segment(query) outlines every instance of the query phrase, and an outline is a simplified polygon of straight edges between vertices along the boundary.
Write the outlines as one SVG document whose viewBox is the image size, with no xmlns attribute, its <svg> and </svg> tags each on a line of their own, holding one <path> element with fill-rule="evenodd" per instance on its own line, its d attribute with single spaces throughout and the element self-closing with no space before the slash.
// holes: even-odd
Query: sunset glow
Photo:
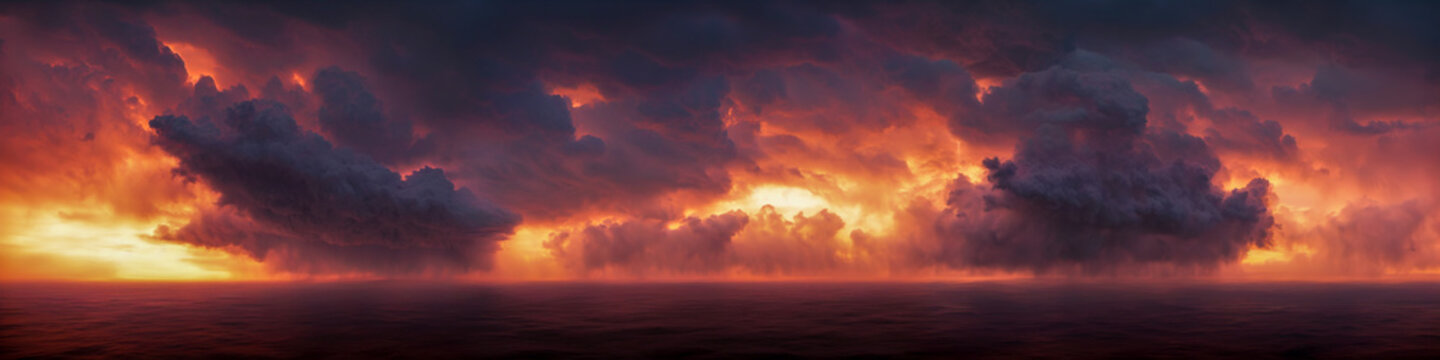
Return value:
<svg viewBox="0 0 1440 360">
<path fill-rule="evenodd" d="M 0 359 L 1151 359 L 1440 359 L 1440 20 L 1440 0 L 643 0 L 216 1 L 0 0 Z"/>
<path fill-rule="evenodd" d="M 728 280 L 825 279 L 951 279 L 1050 276 L 1195 276 L 1232 280 L 1426 277 L 1440 272 L 1440 132 L 1440 92 L 1433 44 L 1416 45 L 1424 35 L 1323 32 L 1301 23 L 1268 22 L 1274 9 L 1242 6 L 1245 21 L 1214 14 L 1218 30 L 1158 28 L 1136 37 L 1040 11 L 1014 10 L 1014 23 L 921 3 L 879 6 L 776 6 L 769 18 L 738 10 L 711 18 L 657 10 L 634 16 L 655 25 L 593 27 L 565 12 L 496 19 L 513 39 L 435 39 L 436 34 L 487 31 L 475 28 L 439 29 L 446 21 L 395 22 L 366 12 L 323 21 L 288 9 L 262 9 L 240 23 L 207 6 L 169 3 L 151 8 L 89 3 L 46 10 L 10 7 L 0 17 L 3 98 L 0 102 L 0 245 L 4 280 L 237 280 L 428 278 L 485 281 L 682 278 Z M 34 11 L 57 11 L 66 24 L 44 24 Z"/>
</svg>

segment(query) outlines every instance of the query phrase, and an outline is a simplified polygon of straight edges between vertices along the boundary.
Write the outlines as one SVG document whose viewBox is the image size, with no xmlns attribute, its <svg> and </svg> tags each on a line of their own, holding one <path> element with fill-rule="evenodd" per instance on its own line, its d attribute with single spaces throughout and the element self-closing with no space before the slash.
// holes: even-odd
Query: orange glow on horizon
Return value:
<svg viewBox="0 0 1440 360">
<path fill-rule="evenodd" d="M 1330 59 L 1249 59 L 1234 53 L 1236 71 L 1234 79 L 1208 74 L 1175 75 L 1120 55 L 1103 72 L 1072 68 L 1081 78 L 1059 80 L 1061 95 L 1007 91 L 1049 54 L 1018 63 L 900 46 L 884 36 L 858 33 L 865 24 L 845 23 L 836 50 L 701 59 L 635 48 L 637 80 L 586 71 L 632 71 L 626 58 L 537 50 L 535 56 L 574 56 L 545 66 L 498 61 L 494 74 L 461 74 L 455 69 L 397 69 L 426 63 L 431 44 L 374 44 L 346 38 L 348 29 L 306 25 L 304 19 L 286 19 L 285 40 L 302 46 L 264 44 L 214 23 L 186 32 L 188 19 L 134 19 L 137 33 L 154 39 L 129 44 L 103 36 L 44 33 L 0 16 L 0 30 L 18 33 L 0 53 L 6 70 L 0 82 L 0 280 L 163 281 L 339 281 L 416 278 L 470 281 L 635 280 L 942 280 L 1009 279 L 1051 276 L 1043 266 L 984 263 L 952 254 L 973 250 L 945 242 L 1026 233 L 1004 219 L 978 219 L 984 231 L 953 231 L 961 215 L 1013 210 L 990 181 L 984 159 L 1015 160 L 1032 139 L 1056 134 L 1057 143 L 1110 139 L 1054 123 L 1146 115 L 1124 148 L 1154 159 L 1189 158 L 1164 152 L 1195 151 L 1203 164 L 1182 190 L 1134 191 L 1160 200 L 1156 212 L 1218 207 L 1170 202 L 1169 194 L 1227 195 L 1260 177 L 1271 184 L 1263 204 L 1275 226 L 1234 236 L 1255 241 L 1224 248 L 1225 259 L 1207 259 L 1199 275 L 1227 279 L 1335 279 L 1344 277 L 1440 275 L 1440 168 L 1432 164 L 1439 106 L 1403 97 L 1437 88 L 1372 75 L 1393 69 L 1367 69 Z M 358 183 L 430 167 L 444 170 L 448 182 L 518 217 L 476 227 L 465 213 L 451 243 L 415 245 L 401 228 L 448 216 L 447 192 L 380 182 L 384 192 L 402 188 L 420 210 L 383 230 L 394 242 L 331 245 L 442 252 L 477 245 L 483 253 L 462 253 L 457 265 L 284 268 L 274 260 L 313 243 L 252 246 L 157 238 L 157 229 L 179 229 L 214 211 L 227 211 L 283 234 L 303 233 L 300 226 L 258 216 L 266 212 L 221 201 L 220 183 L 252 168 L 203 178 L 188 167 L 196 159 L 166 147 L 157 116 L 226 110 L 220 100 L 196 97 L 195 85 L 207 76 L 222 90 L 245 85 L 248 96 L 278 103 L 317 146 L 264 143 L 305 157 L 323 148 L 363 174 L 319 186 L 359 198 L 345 207 L 376 201 Z M 614 236 L 622 260 L 594 263 L 557 239 L 627 225 L 639 230 Z M 966 65 L 963 77 L 919 67 L 911 74 L 886 60 L 897 54 Z M 332 66 L 364 79 L 332 86 L 309 87 L 316 70 Z M 683 238 L 713 252 L 649 248 L 643 236 Z M 1059 165 L 1046 189 L 1085 183 L 1099 165 L 1078 176 Z M 529 191 L 568 207 L 536 210 L 506 196 Z M 694 228 L 712 217 L 739 222 L 718 240 Z M 713 262 L 693 267 L 643 261 L 676 253 Z M 1096 92 L 1157 92 L 1097 101 L 1068 86 Z M 1152 76 L 1180 89 L 1150 90 L 1135 74 Z M 1187 142 L 1167 148 L 1151 137 L 1172 132 Z M 1049 111 L 1021 116 L 991 108 L 1007 106 Z M 964 195 L 979 193 L 972 208 L 948 203 Z M 983 49 L 1006 37 L 956 43 Z M 1113 195 L 1107 183 L 1076 197 Z M 369 222 L 356 216 L 326 230 Z M 283 91 L 263 88 L 267 79 L 278 79 Z M 264 61 L 233 56 L 252 51 Z M 1142 262 L 1136 276 L 1152 275 Z M 283 216 L 318 207 L 298 206 Z M 1400 73 L 1425 74 L 1423 66 Z M 513 155 L 515 163 L 490 160 Z"/>
</svg>

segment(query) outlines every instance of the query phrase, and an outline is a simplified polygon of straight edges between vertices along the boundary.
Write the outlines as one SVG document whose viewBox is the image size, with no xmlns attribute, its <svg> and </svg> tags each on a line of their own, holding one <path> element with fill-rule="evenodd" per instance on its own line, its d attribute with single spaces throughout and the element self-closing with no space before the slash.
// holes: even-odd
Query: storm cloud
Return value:
<svg viewBox="0 0 1440 360">
<path fill-rule="evenodd" d="M 473 250 L 485 255 L 520 221 L 518 216 L 481 200 L 464 188 L 457 189 L 440 169 L 426 167 L 403 177 L 366 157 L 335 147 L 317 134 L 301 130 L 281 105 L 259 101 L 246 101 L 225 109 L 223 118 L 192 119 L 182 116 L 159 116 L 148 123 L 156 132 L 155 144 L 180 159 L 179 174 L 198 178 L 220 193 L 219 205 L 232 207 L 257 222 L 273 226 L 300 245 L 310 242 L 340 247 L 373 247 L 399 249 L 442 249 L 462 255 Z"/>
<path fill-rule="evenodd" d="M 1147 132 L 1148 99 L 1131 89 L 1128 81 L 1113 74 L 1082 72 L 1059 67 L 1040 72 L 1023 74 L 986 94 L 975 117 L 952 124 L 961 137 L 1014 133 L 1022 137 L 1012 160 L 987 159 L 983 162 L 989 187 L 962 187 L 951 192 L 949 234 L 942 260 L 971 265 L 1048 270 L 1053 267 L 1079 267 L 1086 270 L 1105 270 L 1125 264 L 1165 263 L 1186 266 L 1208 266 L 1237 259 L 1249 246 L 1266 246 L 1273 220 L 1268 212 L 1269 182 L 1256 178 L 1243 188 L 1226 193 L 1211 183 L 1219 162 L 1206 148 L 1202 139 L 1170 132 Z"/>
</svg>

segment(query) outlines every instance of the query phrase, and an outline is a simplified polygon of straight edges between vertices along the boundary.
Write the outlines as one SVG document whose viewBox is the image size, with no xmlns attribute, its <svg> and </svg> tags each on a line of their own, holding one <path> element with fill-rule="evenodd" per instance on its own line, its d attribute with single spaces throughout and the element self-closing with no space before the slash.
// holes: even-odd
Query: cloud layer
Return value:
<svg viewBox="0 0 1440 360">
<path fill-rule="evenodd" d="M 1434 4 L 1378 1 L 1169 3 L 1120 1 L 842 2 L 789 1 L 745 3 L 474 3 L 386 4 L 167 2 L 135 4 L 88 2 L 0 4 L 0 208 L 16 225 L 0 231 L 7 252 L 76 268 L 74 255 L 43 241 L 46 221 L 71 224 L 70 228 L 143 228 L 129 246 L 209 248 L 208 258 L 244 257 L 271 274 L 398 276 L 425 274 L 514 277 L 791 276 L 900 276 L 946 274 L 1390 274 L 1434 271 L 1440 264 L 1440 217 L 1436 211 L 1440 127 L 1440 30 L 1429 18 Z M 243 264 L 205 264 L 214 271 L 237 273 Z"/>
</svg>

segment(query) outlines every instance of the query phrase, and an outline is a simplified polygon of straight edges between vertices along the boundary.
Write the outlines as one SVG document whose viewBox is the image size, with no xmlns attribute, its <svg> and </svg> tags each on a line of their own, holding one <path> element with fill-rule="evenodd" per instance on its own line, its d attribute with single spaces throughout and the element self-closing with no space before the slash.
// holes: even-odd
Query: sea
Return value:
<svg viewBox="0 0 1440 360">
<path fill-rule="evenodd" d="M 0 283 L 0 358 L 283 359 L 460 358 L 987 358 L 1185 358 L 1275 358 L 1440 359 L 1440 283 L 1274 283 L 1051 281 L 1023 281 L 903 283 L 775 282 L 625 283 L 550 282 L 491 284 L 395 281 L 306 283 Z"/>
</svg>

